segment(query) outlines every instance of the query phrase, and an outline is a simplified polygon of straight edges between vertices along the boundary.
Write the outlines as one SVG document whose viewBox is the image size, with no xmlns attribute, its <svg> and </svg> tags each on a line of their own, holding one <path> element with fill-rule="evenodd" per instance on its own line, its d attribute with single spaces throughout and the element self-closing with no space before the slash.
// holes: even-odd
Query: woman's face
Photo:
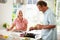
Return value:
<svg viewBox="0 0 60 40">
<path fill-rule="evenodd" d="M 19 11 L 18 16 L 19 19 L 22 19 L 23 18 L 23 14 L 22 11 Z"/>
</svg>

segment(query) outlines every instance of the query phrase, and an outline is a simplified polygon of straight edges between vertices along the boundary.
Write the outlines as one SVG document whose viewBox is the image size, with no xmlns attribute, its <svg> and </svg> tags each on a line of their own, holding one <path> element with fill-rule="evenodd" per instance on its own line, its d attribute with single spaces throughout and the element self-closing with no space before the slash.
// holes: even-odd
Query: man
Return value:
<svg viewBox="0 0 60 40">
<path fill-rule="evenodd" d="M 39 24 L 38 23 L 34 29 L 33 29 L 34 31 L 36 27 L 37 29 L 38 31 L 39 29 L 42 30 L 42 40 L 57 40 L 57 34 L 55 21 L 56 20 L 55 17 L 54 13 L 51 11 L 52 10 L 47 7 L 47 3 L 43 1 L 39 1 L 37 2 L 37 6 L 40 12 L 41 11 L 42 11 L 44 15 L 44 24 L 43 25 Z M 31 27 L 30 30 L 32 30 Z M 33 27 L 32 26 L 32 28 L 33 28 Z"/>
<path fill-rule="evenodd" d="M 26 19 L 24 17 L 23 19 L 23 14 L 21 10 L 18 10 L 18 14 L 16 19 L 14 21 L 11 27 L 11 28 L 8 29 L 8 31 L 13 29 L 14 27 L 16 28 L 12 31 L 26 31 L 27 29 L 27 23 L 28 23 Z"/>
</svg>

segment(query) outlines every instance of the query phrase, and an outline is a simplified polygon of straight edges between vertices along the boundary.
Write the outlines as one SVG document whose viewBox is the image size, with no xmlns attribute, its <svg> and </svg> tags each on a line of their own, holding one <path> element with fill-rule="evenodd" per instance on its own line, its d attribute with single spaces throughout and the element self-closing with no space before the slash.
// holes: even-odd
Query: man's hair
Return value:
<svg viewBox="0 0 60 40">
<path fill-rule="evenodd" d="M 37 5 L 43 6 L 47 6 L 47 3 L 44 1 L 39 1 L 38 0 Z"/>
</svg>

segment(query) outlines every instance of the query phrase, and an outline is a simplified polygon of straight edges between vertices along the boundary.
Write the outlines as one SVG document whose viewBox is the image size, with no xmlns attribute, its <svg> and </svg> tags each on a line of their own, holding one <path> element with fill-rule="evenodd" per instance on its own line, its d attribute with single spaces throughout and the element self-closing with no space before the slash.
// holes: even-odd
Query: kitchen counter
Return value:
<svg viewBox="0 0 60 40">
<path fill-rule="evenodd" d="M 13 32 L 4 30 L 0 30 L 0 37 L 1 37 L 0 40 L 37 40 L 33 38 L 24 37 L 20 37 L 20 34 L 22 33 L 18 32 Z M 4 36 L 2 38 L 1 34 L 2 35 Z"/>
</svg>

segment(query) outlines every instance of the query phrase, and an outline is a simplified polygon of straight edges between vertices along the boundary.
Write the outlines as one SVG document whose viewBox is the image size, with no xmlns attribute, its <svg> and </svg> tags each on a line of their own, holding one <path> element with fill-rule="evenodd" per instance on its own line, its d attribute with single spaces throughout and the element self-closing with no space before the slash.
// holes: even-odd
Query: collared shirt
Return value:
<svg viewBox="0 0 60 40">
<path fill-rule="evenodd" d="M 56 25 L 56 19 L 54 14 L 51 10 L 51 9 L 48 8 L 46 11 L 45 13 L 44 11 L 44 21 L 43 19 L 44 25 Z M 51 28 L 53 29 L 42 29 L 42 39 L 45 40 L 57 40 L 57 33 L 56 35 L 57 31 L 56 33 L 56 28 Z"/>
<path fill-rule="evenodd" d="M 24 25 L 28 25 L 26 24 L 28 23 L 26 19 L 23 18 L 22 22 L 18 19 L 16 18 L 13 23 L 16 25 L 16 29 L 19 30 L 23 30 L 28 28 Z"/>
</svg>

